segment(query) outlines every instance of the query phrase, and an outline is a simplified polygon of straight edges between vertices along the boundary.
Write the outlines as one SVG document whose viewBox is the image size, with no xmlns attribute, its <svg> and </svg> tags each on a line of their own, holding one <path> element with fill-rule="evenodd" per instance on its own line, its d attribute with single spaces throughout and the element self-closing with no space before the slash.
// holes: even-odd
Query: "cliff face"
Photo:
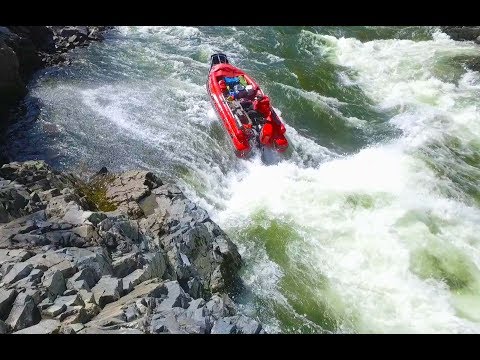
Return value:
<svg viewBox="0 0 480 360">
<path fill-rule="evenodd" d="M 67 51 L 77 46 L 85 46 L 90 42 L 104 39 L 102 33 L 109 27 L 91 26 L 16 26 L 0 27 L 0 133 L 6 128 L 9 109 L 17 104 L 27 93 L 26 85 L 33 73 L 43 67 L 63 63 L 69 63 Z"/>
<path fill-rule="evenodd" d="M 188 200 L 177 187 L 164 183 L 151 172 L 131 171 L 121 174 L 99 173 L 88 184 L 71 174 L 58 173 L 41 161 L 3 164 L 0 173 L 0 332 L 37 333 L 105 333 L 264 333 L 259 322 L 237 313 L 236 306 L 227 293 L 241 284 L 236 274 L 242 262 L 236 246 L 210 218 L 206 211 Z"/>
</svg>

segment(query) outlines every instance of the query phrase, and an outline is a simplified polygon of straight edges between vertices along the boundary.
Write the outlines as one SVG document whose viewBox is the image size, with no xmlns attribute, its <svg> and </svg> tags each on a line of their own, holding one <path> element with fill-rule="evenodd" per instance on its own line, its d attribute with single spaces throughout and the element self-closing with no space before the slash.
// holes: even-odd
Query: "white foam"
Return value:
<svg viewBox="0 0 480 360">
<path fill-rule="evenodd" d="M 318 52 L 311 56 L 331 56 L 333 61 L 357 72 L 355 81 L 381 110 L 396 110 L 391 122 L 404 130 L 404 136 L 390 143 L 361 150 L 358 154 L 344 158 L 336 158 L 305 168 L 292 161 L 285 161 L 273 166 L 265 166 L 256 161 L 248 162 L 246 173 L 231 181 L 232 195 L 225 204 L 225 210 L 216 214 L 216 219 L 225 229 L 249 222 L 252 214 L 263 213 L 269 219 L 284 220 L 303 232 L 303 240 L 290 244 L 288 256 L 292 262 L 301 262 L 311 270 L 304 275 L 314 279 L 321 274 L 328 279 L 333 294 L 328 305 L 340 323 L 338 331 L 375 332 L 399 332 L 456 333 L 480 332 L 480 323 L 459 315 L 459 306 L 471 306 L 464 313 L 476 313 L 471 301 L 460 304 L 445 283 L 439 280 L 422 278 L 411 269 L 411 257 L 431 240 L 453 247 L 479 267 L 480 261 L 479 245 L 471 242 L 480 232 L 480 211 L 457 198 L 447 198 L 438 191 L 438 186 L 448 185 L 411 153 L 434 139 L 441 140 L 446 131 L 462 140 L 478 140 L 480 120 L 476 103 L 471 101 L 473 91 L 477 91 L 478 79 L 476 74 L 468 71 L 457 84 L 436 78 L 435 62 L 440 57 L 476 53 L 479 49 L 473 45 L 455 42 L 441 34 L 435 34 L 432 41 L 378 40 L 370 42 L 316 35 Z M 405 225 L 401 219 L 413 212 L 437 219 L 440 232 L 434 234 L 418 217 Z M 285 87 L 332 108 L 339 104 L 320 95 Z M 309 152 L 323 151 L 311 141 Z M 294 129 L 288 127 L 288 135 L 296 136 Z M 349 118 L 356 126 L 364 125 L 353 118 Z M 263 270 L 258 275 L 265 273 L 273 280 L 280 281 Z M 292 143 L 308 141 L 299 137 Z"/>
</svg>

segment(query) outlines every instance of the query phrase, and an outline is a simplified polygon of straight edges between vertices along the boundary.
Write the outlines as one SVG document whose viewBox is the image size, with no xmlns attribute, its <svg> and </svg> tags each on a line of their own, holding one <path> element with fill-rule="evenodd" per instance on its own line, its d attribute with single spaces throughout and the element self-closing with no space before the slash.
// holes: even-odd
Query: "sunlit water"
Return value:
<svg viewBox="0 0 480 360">
<path fill-rule="evenodd" d="M 246 312 L 262 321 L 269 332 L 428 333 L 480 333 L 480 112 L 480 73 L 466 69 L 465 62 L 480 57 L 479 46 L 469 42 L 455 42 L 436 28 L 353 27 L 349 28 L 309 27 L 123 27 L 112 31 L 104 42 L 73 51 L 73 65 L 59 69 L 46 69 L 30 84 L 31 94 L 26 103 L 29 113 L 9 130 L 9 153 L 13 160 L 44 158 L 59 169 L 98 169 L 105 165 L 111 170 L 143 168 L 155 171 L 164 179 L 177 182 L 190 197 L 202 205 L 238 245 L 246 264 L 241 273 L 248 290 L 236 297 Z M 205 87 L 210 55 L 216 51 L 226 52 L 232 62 L 253 76 L 268 93 L 286 124 L 290 147 L 280 164 L 266 166 L 258 154 L 248 161 L 237 159 L 210 103 Z"/>
</svg>

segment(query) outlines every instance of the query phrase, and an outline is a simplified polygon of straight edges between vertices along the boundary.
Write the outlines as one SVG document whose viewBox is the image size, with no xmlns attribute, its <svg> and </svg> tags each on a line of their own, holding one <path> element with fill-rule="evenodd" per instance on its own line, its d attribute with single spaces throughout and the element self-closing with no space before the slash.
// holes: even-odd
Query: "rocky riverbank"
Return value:
<svg viewBox="0 0 480 360">
<path fill-rule="evenodd" d="M 263 333 L 262 325 L 255 320 L 241 314 L 229 295 L 242 285 L 237 273 L 242 261 L 235 245 L 210 218 L 206 211 L 193 203 L 174 185 L 164 183 L 149 171 L 131 171 L 121 174 L 111 174 L 105 168 L 87 182 L 72 174 L 59 173 L 42 161 L 29 161 L 22 163 L 14 162 L 1 166 L 0 174 L 0 333 Z"/>
<path fill-rule="evenodd" d="M 99 41 L 103 39 L 103 33 L 110 27 L 102 26 L 14 26 L 4 27 L 0 26 L 0 135 L 8 125 L 9 110 L 17 104 L 27 93 L 26 85 L 35 71 L 43 67 L 59 64 L 68 64 L 70 60 L 67 53 L 70 49 L 80 46 L 85 46 L 94 41 Z"/>
<path fill-rule="evenodd" d="M 480 26 L 442 26 L 442 31 L 448 35 L 454 40 L 460 41 L 462 40 L 469 41 L 473 41 L 478 44 L 480 44 Z"/>
</svg>

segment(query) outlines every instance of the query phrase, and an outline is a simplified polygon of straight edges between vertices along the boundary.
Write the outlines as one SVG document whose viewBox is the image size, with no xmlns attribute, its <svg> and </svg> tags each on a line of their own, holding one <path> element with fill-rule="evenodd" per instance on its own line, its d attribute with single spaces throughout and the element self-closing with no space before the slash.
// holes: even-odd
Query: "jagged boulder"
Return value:
<svg viewBox="0 0 480 360">
<path fill-rule="evenodd" d="M 108 200 L 117 205 L 118 210 L 125 212 L 126 214 L 135 219 L 139 218 L 144 215 L 143 212 L 138 203 L 142 199 L 150 194 L 152 188 L 162 185 L 162 183 L 152 172 L 144 171 L 140 171 L 132 170 L 117 176 L 108 186 L 106 196 Z"/>
</svg>

